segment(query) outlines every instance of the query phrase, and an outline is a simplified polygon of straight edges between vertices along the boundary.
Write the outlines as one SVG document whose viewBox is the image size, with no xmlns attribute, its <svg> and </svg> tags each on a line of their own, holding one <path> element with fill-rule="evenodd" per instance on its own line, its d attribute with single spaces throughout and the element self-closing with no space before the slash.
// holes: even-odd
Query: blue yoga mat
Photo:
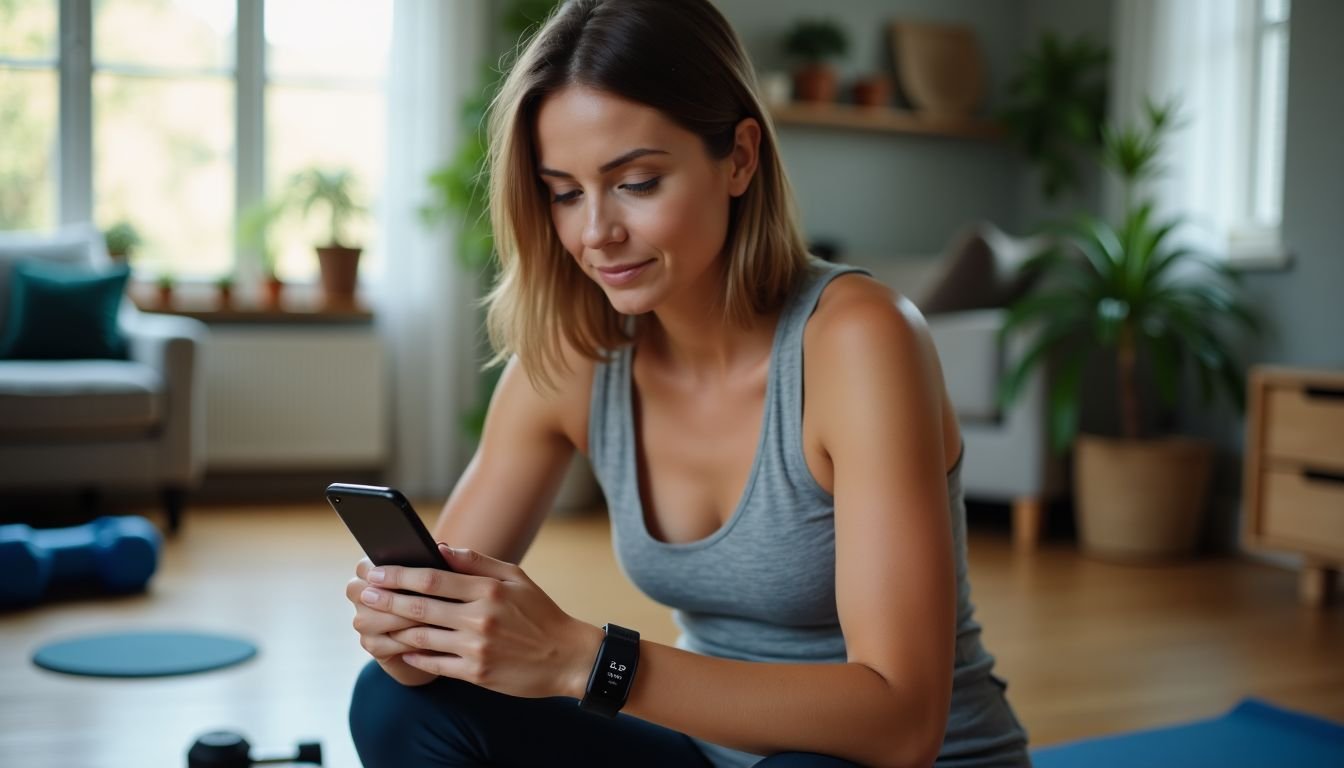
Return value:
<svg viewBox="0 0 1344 768">
<path fill-rule="evenodd" d="M 229 636 L 188 632 L 158 631 L 93 635 L 56 642 L 42 647 L 34 654 L 33 661 L 37 666 L 54 671 L 75 675 L 103 677 L 154 677 L 189 674 L 223 668 L 249 659 L 257 653 L 256 646 L 246 640 Z"/>
<path fill-rule="evenodd" d="M 1035 768 L 1129 768 L 1133 766 L 1184 768 L 1260 768 L 1269 766 L 1344 766 L 1344 725 L 1279 707 L 1257 699 L 1246 699 L 1222 716 L 1192 723 L 1091 739 L 1033 750 Z"/>
</svg>

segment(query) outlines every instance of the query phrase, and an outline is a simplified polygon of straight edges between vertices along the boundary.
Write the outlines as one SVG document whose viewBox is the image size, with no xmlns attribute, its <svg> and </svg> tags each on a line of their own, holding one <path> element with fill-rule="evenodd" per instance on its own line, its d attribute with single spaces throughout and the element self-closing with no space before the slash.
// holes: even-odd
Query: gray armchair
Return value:
<svg viewBox="0 0 1344 768">
<path fill-rule="evenodd" d="M 128 342 L 129 360 L 0 360 L 0 488 L 70 488 L 88 492 L 108 488 L 154 488 L 161 492 L 170 531 L 179 528 L 187 491 L 198 485 L 204 468 L 205 414 L 200 356 L 206 334 L 205 324 L 185 317 L 142 314 L 124 297 L 118 320 Z M 0 233 L 0 335 L 6 321 L 10 271 L 17 261 L 33 258 L 76 264 L 96 264 L 108 261 L 100 232 L 92 227 L 78 227 L 43 236 L 26 233 Z"/>
</svg>

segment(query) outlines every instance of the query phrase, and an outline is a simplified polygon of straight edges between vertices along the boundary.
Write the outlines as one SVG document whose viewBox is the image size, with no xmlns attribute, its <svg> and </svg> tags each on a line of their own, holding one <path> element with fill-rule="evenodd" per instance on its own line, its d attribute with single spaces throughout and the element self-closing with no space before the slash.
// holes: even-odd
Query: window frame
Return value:
<svg viewBox="0 0 1344 768">
<path fill-rule="evenodd" d="M 1246 59 L 1242 65 L 1246 84 L 1243 131 L 1244 145 L 1238 153 L 1241 165 L 1237 172 L 1243 181 L 1237 201 L 1236 223 L 1227 234 L 1227 260 L 1230 266 L 1238 270 L 1278 269 L 1287 267 L 1292 259 L 1283 238 L 1283 194 L 1286 147 L 1286 135 L 1275 148 L 1266 146 L 1261 127 L 1266 109 L 1276 109 L 1278 104 L 1265 104 L 1268 99 L 1261 76 L 1261 69 L 1270 38 L 1282 32 L 1286 52 L 1290 50 L 1291 0 L 1283 0 L 1284 14 L 1281 19 L 1267 20 L 1267 7 L 1272 0 L 1248 0 L 1245 47 Z M 1258 220 L 1256 198 L 1258 187 L 1265 182 L 1260 171 L 1266 152 L 1279 152 L 1278 164 L 1280 196 L 1278 221 L 1269 223 Z M 1282 91 L 1282 110 L 1287 110 L 1288 64 L 1285 60 L 1279 87 Z M 1286 125 L 1286 114 L 1274 116 Z"/>
<path fill-rule="evenodd" d="M 55 65 L 59 82 L 58 125 L 58 173 L 55 205 L 60 226 L 94 220 L 93 172 L 93 0 L 57 0 L 58 40 Z M 235 56 L 233 76 L 235 97 L 234 173 L 235 191 L 233 221 L 235 225 L 241 212 L 266 198 L 266 93 L 269 83 L 266 64 L 265 0 L 235 0 Z M 261 277 L 261 254 L 255 249 L 243 247 L 235 237 L 233 245 L 234 275 L 243 282 Z M 99 68 L 109 72 L 134 71 L 152 76 L 172 77 L 171 68 L 111 67 Z M 295 284 L 317 284 L 317 275 Z M 198 282 L 189 276 L 181 282 Z M 344 86 L 345 79 L 331 85 Z"/>
</svg>

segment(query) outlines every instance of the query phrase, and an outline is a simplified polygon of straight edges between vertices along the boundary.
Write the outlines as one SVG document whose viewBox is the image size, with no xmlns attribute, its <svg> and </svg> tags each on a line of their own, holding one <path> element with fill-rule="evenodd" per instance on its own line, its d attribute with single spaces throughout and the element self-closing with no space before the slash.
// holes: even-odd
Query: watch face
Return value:
<svg viewBox="0 0 1344 768">
<path fill-rule="evenodd" d="M 635 643 L 615 641 L 609 638 L 602 659 L 601 666 L 593 686 L 593 693 L 604 698 L 623 700 L 626 696 L 638 657 L 638 647 Z"/>
</svg>

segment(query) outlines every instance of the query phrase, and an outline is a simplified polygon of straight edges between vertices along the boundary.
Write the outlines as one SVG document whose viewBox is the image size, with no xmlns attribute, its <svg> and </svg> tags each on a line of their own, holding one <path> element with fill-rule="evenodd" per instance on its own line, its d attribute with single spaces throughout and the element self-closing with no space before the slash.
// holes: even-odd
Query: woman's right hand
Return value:
<svg viewBox="0 0 1344 768">
<path fill-rule="evenodd" d="M 361 599 L 362 591 L 370 586 L 365 577 L 374 564 L 366 557 L 357 564 L 355 577 L 348 582 L 345 595 L 356 608 L 352 626 L 359 635 L 361 645 L 391 677 L 404 685 L 413 686 L 430 682 L 435 676 L 406 664 L 401 658 L 402 654 L 419 650 L 391 638 L 389 634 L 415 626 L 414 621 L 366 605 Z"/>
</svg>

